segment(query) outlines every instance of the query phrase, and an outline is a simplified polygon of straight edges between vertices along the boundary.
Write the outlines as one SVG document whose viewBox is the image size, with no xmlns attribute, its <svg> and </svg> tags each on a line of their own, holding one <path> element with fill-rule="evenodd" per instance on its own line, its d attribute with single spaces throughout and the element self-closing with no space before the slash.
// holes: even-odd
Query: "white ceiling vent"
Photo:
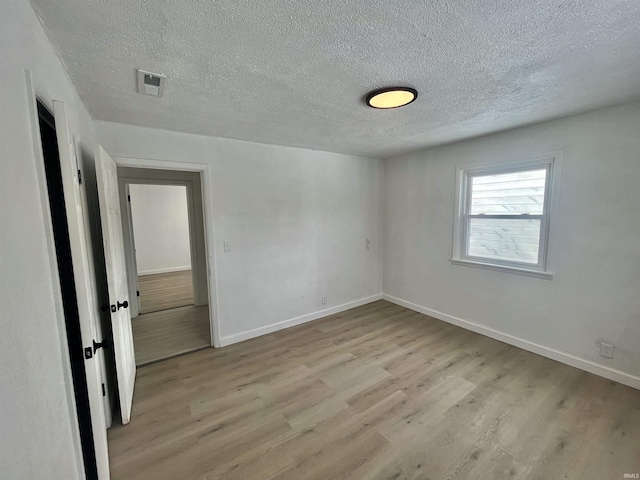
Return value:
<svg viewBox="0 0 640 480">
<path fill-rule="evenodd" d="M 166 82 L 166 77 L 165 75 L 153 73 L 138 69 L 137 82 L 138 92 L 144 94 L 162 98 Z"/>
</svg>

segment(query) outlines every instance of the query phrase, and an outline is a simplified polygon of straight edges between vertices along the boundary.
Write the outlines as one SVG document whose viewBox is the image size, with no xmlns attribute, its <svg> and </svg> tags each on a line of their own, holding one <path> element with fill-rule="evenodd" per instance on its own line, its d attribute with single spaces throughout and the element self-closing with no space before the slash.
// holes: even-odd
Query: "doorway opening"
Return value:
<svg viewBox="0 0 640 480">
<path fill-rule="evenodd" d="M 210 315 L 208 301 L 208 278 L 206 264 L 202 194 L 200 188 L 200 173 L 137 169 L 118 167 L 118 173 L 123 206 L 123 232 L 130 290 L 136 293 L 129 296 L 138 300 L 132 311 L 132 326 L 137 367 L 146 365 L 211 346 Z"/>
<path fill-rule="evenodd" d="M 94 443 L 86 373 L 84 351 L 81 333 L 79 312 L 72 258 L 71 245 L 64 193 L 61 167 L 54 115 L 37 99 L 38 120 L 44 161 L 46 181 L 60 286 L 72 377 L 85 475 L 87 479 L 98 479 L 97 463 Z"/>
<path fill-rule="evenodd" d="M 139 311 L 140 315 L 187 306 L 194 305 L 189 221 L 186 186 L 174 185 L 128 184 L 129 195 L 137 271 L 139 296 Z"/>
</svg>

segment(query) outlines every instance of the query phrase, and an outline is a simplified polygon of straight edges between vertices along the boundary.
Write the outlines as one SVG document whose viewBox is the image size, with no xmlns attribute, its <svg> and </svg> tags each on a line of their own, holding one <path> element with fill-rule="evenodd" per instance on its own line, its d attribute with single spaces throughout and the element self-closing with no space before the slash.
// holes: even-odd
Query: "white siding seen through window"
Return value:
<svg viewBox="0 0 640 480">
<path fill-rule="evenodd" d="M 470 177 L 470 216 L 468 226 L 467 256 L 499 259 L 536 265 L 538 261 L 538 253 L 540 240 L 541 220 L 544 210 L 546 169 Z M 525 218 L 512 219 L 511 215 L 518 215 Z"/>
<path fill-rule="evenodd" d="M 546 262 L 546 251 L 549 220 L 550 187 L 554 157 L 530 162 L 487 167 L 459 168 L 458 187 L 459 205 L 452 260 L 477 264 L 529 271 L 545 272 Z"/>
</svg>

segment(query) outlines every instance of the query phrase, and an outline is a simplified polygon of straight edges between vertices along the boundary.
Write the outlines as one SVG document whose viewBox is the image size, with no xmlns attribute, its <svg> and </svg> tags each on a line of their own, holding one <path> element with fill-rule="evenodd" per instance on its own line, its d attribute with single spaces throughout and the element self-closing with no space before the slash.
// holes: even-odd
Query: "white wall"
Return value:
<svg viewBox="0 0 640 480">
<path fill-rule="evenodd" d="M 187 190 L 185 186 L 130 184 L 130 190 L 132 219 L 136 250 L 136 258 L 139 275 L 143 275 L 183 270 L 189 270 L 191 266 L 188 211 L 187 200 Z"/>
<path fill-rule="evenodd" d="M 558 356 L 552 349 L 577 358 L 561 357 L 567 361 L 640 387 L 640 233 L 640 103 L 634 103 L 440 147 L 385 161 L 384 190 L 384 290 L 386 295 L 410 302 L 450 321 L 470 321 L 491 334 L 487 328 L 528 342 L 526 348 L 535 348 L 531 343 L 540 345 L 545 354 Z M 558 227 L 550 232 L 549 267 L 554 273 L 553 281 L 450 264 L 454 210 L 455 168 L 459 165 L 479 164 L 563 149 Z M 611 360 L 600 357 L 597 343 L 602 340 L 615 344 L 615 358 Z"/>
<path fill-rule="evenodd" d="M 207 221 L 212 222 L 215 235 L 215 257 L 218 315 L 223 343 L 230 343 L 304 320 L 297 317 L 312 315 L 330 308 L 373 297 L 380 293 L 382 284 L 381 255 L 381 194 L 382 164 L 380 160 L 185 134 L 104 122 L 95 122 L 94 126 L 98 140 L 112 156 L 134 157 L 209 164 L 211 171 L 211 211 Z M 222 241 L 230 242 L 231 251 L 223 252 Z M 327 296 L 327 306 L 321 304 L 322 295 Z"/>
<path fill-rule="evenodd" d="M 50 260 L 56 256 L 46 241 L 45 224 L 49 222 L 49 213 L 43 210 L 43 199 L 40 195 L 24 69 L 30 69 L 34 75 L 37 92 L 51 109 L 51 99 L 64 100 L 72 134 L 81 138 L 86 151 L 93 151 L 92 123 L 27 0 L 3 2 L 0 21 L 0 75 L 2 86 L 0 90 L 0 141 L 1 147 L 0 204 L 0 329 L 0 411 L 3 417 L 0 432 L 0 477 L 10 479 L 77 479 L 83 476 L 71 383 L 64 328 L 53 292 L 57 274 Z"/>
</svg>

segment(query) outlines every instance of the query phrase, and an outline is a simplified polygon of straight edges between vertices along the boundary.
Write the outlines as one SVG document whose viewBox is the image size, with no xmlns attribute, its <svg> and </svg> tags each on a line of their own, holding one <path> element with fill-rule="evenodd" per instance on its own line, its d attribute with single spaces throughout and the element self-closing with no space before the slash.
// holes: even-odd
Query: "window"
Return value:
<svg viewBox="0 0 640 480">
<path fill-rule="evenodd" d="M 551 273 L 546 270 L 546 264 L 551 202 L 551 185 L 555 161 L 558 155 L 547 156 L 528 161 L 505 165 L 458 168 L 456 221 L 452 262 L 456 263 L 531 274 L 550 278 Z"/>
</svg>

